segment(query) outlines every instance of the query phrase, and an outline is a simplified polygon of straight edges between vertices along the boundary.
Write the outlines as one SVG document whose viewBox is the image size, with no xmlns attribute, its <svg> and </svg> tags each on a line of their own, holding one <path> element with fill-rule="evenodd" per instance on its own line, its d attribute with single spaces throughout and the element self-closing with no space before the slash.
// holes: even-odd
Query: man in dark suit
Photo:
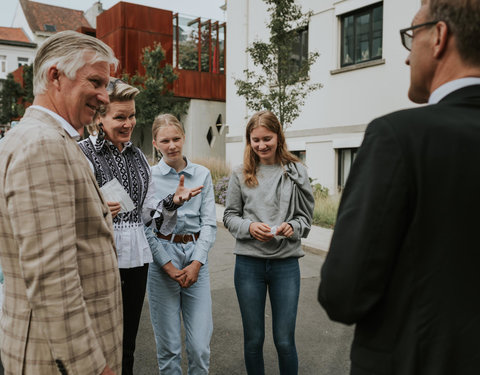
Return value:
<svg viewBox="0 0 480 375">
<path fill-rule="evenodd" d="M 425 0 L 410 27 L 401 31 L 403 45 L 411 51 L 406 61 L 412 71 L 409 98 L 413 101 L 430 105 L 393 113 L 375 120 L 368 126 L 363 143 L 352 168 L 343 196 L 329 253 L 322 269 L 318 299 L 332 320 L 356 325 L 351 354 L 351 375 L 384 374 L 452 375 L 480 374 L 480 251 L 479 246 L 480 216 L 480 0 Z"/>
</svg>

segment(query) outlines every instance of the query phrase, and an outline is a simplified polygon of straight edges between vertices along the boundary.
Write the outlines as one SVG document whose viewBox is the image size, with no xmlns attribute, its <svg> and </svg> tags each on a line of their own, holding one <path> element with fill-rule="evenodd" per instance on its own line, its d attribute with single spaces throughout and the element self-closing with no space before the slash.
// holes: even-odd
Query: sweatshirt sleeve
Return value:
<svg viewBox="0 0 480 375">
<path fill-rule="evenodd" d="M 243 211 L 244 203 L 242 197 L 241 185 L 238 174 L 234 171 L 231 175 L 227 191 L 226 204 L 223 220 L 225 226 L 236 239 L 251 239 L 249 228 L 252 221 L 248 219 L 243 219 Z"/>
<path fill-rule="evenodd" d="M 294 210 L 293 217 L 288 222 L 294 230 L 294 233 L 292 239 L 298 240 L 307 237 L 310 231 L 312 222 L 315 202 L 310 182 L 306 168 L 300 163 L 291 163 L 287 169 L 287 173 L 294 183 L 293 195 L 294 203 Z"/>
</svg>

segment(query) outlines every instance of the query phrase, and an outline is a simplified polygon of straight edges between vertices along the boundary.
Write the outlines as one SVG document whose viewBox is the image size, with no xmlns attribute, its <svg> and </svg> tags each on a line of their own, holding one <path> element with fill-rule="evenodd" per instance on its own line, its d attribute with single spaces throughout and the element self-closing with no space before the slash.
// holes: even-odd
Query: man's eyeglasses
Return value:
<svg viewBox="0 0 480 375">
<path fill-rule="evenodd" d="M 400 33 L 402 44 L 408 51 L 411 51 L 413 37 L 413 33 L 410 31 L 423 27 L 432 26 L 438 23 L 440 21 L 431 21 L 424 23 L 420 24 L 406 28 L 400 30 Z"/>
<path fill-rule="evenodd" d="M 112 93 L 114 89 L 117 84 L 120 83 L 125 83 L 124 81 L 118 78 L 114 80 L 110 80 L 107 86 L 107 92 Z"/>
</svg>

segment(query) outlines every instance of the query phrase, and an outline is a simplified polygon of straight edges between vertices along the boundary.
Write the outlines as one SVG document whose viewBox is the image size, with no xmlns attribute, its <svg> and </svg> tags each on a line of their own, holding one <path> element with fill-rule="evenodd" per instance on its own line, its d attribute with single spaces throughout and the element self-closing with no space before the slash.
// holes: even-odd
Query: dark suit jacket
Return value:
<svg viewBox="0 0 480 375">
<path fill-rule="evenodd" d="M 322 269 L 319 300 L 332 320 L 357 325 L 351 352 L 352 374 L 464 375 L 480 373 L 480 103 L 480 86 L 470 86 L 451 93 L 438 104 L 396 112 L 375 120 L 368 126 L 363 143 L 354 162 L 342 199 L 329 253 Z"/>
</svg>

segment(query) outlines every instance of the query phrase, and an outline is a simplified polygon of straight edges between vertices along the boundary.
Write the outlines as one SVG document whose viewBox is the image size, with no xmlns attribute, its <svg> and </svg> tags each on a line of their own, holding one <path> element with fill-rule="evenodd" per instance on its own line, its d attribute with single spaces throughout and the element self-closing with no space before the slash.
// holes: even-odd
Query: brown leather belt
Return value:
<svg viewBox="0 0 480 375">
<path fill-rule="evenodd" d="M 172 241 L 172 235 L 173 237 L 173 242 L 176 243 L 181 243 L 186 244 L 186 243 L 198 240 L 199 236 L 200 236 L 200 232 L 192 234 L 176 234 L 164 235 L 159 232 L 156 233 L 156 234 L 158 238 L 164 239 L 170 241 Z"/>
</svg>

